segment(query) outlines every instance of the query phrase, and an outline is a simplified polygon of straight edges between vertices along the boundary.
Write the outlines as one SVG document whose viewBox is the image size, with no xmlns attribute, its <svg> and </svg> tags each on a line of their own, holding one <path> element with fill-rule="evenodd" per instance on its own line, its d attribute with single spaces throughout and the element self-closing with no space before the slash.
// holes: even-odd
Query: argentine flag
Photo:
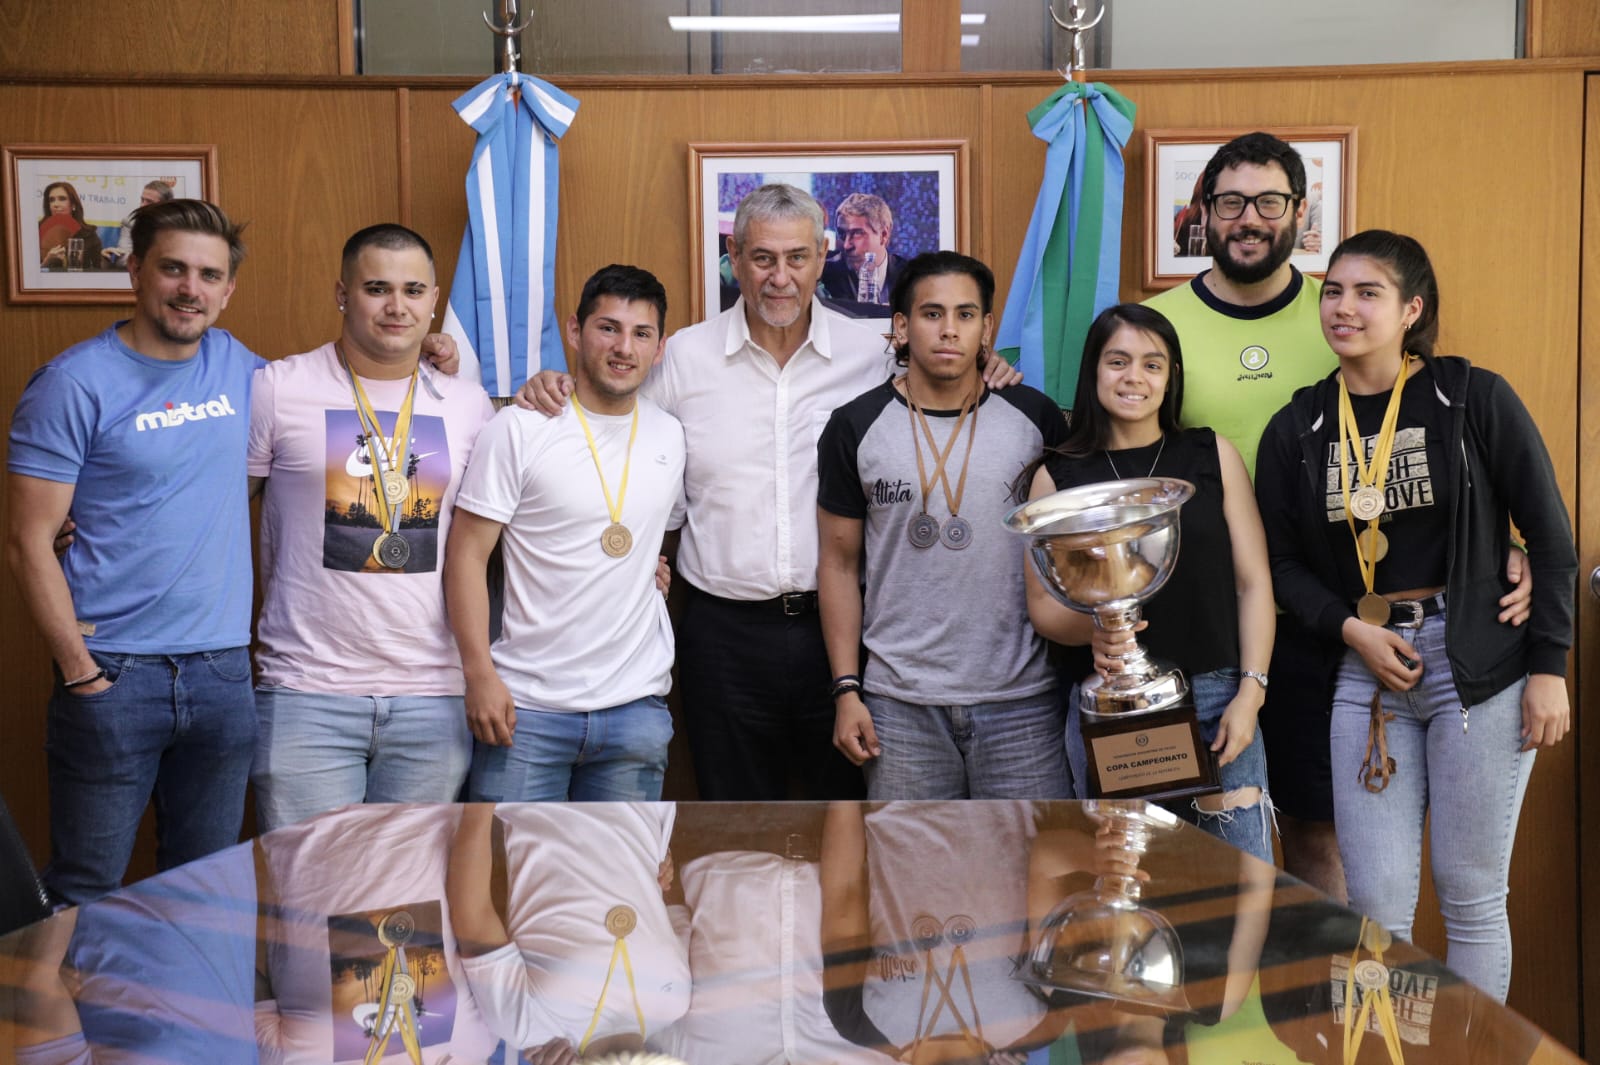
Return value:
<svg viewBox="0 0 1600 1065">
<path fill-rule="evenodd" d="M 1043 178 L 997 334 L 995 349 L 1022 371 L 1025 379 L 1065 408 L 1072 404 L 1085 337 L 1096 314 L 1118 301 L 1125 165 L 1122 154 L 1134 126 L 1135 105 L 1105 84 L 1067 82 L 1026 116 L 1035 136 L 1047 143 Z"/>
<path fill-rule="evenodd" d="M 509 396 L 545 364 L 564 365 L 561 335 L 553 304 L 558 197 L 558 139 L 568 131 L 579 101 L 546 82 L 524 74 L 505 73 L 492 76 L 453 102 L 454 110 L 479 134 L 465 182 L 469 215 L 443 329 L 454 338 L 460 350 L 463 375 L 477 375 L 491 396 Z"/>
</svg>

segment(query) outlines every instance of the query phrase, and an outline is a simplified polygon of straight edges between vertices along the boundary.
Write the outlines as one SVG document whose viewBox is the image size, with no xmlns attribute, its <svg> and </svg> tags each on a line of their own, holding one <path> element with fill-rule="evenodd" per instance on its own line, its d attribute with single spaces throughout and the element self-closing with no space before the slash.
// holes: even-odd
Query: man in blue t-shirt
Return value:
<svg viewBox="0 0 1600 1065">
<path fill-rule="evenodd" d="M 166 869 L 237 842 L 255 729 L 250 663 L 251 562 L 245 457 L 252 376 L 263 361 L 213 324 L 232 294 L 244 250 L 239 229 L 217 207 L 199 200 L 171 200 L 136 212 L 128 268 L 136 303 L 132 317 L 65 351 L 33 375 L 15 411 L 10 436 L 7 556 L 30 613 L 46 639 L 57 672 L 46 723 L 52 855 L 44 881 L 61 900 L 81 904 L 119 886 L 145 805 L 155 797 L 159 866 Z M 58 561 L 51 544 L 69 511 L 82 522 L 75 547 Z"/>
</svg>

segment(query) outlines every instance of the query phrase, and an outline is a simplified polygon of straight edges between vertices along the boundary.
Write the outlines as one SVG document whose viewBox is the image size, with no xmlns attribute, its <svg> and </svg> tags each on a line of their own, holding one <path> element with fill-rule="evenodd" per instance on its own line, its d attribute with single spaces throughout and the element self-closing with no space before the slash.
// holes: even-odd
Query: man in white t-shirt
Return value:
<svg viewBox="0 0 1600 1065">
<path fill-rule="evenodd" d="M 438 295 L 431 250 L 421 236 L 399 225 L 383 224 L 360 230 L 347 241 L 335 297 L 344 321 L 338 341 L 271 363 L 258 374 L 252 395 L 248 463 L 253 491 L 265 480 L 260 537 L 262 606 L 257 647 L 259 735 L 252 774 L 260 829 L 266 831 L 353 802 L 447 802 L 457 798 L 471 755 L 460 664 L 444 614 L 442 559 L 455 494 L 475 439 L 494 411 L 483 388 L 466 379 L 439 374 L 418 359 Z"/>
<path fill-rule="evenodd" d="M 680 423 L 636 391 L 661 356 L 666 292 L 654 275 L 635 267 L 612 265 L 590 277 L 566 329 L 575 384 L 574 401 L 554 417 L 514 407 L 502 410 L 484 430 L 463 484 L 448 545 L 445 582 L 449 613 L 465 672 L 468 721 L 476 741 L 468 790 L 473 801 L 654 800 L 660 797 L 672 724 L 666 705 L 674 653 L 670 619 L 655 580 L 658 552 L 666 532 L 682 523 L 684 436 Z M 485 575 L 490 553 L 503 540 L 506 585 L 501 635 L 490 646 Z"/>
</svg>

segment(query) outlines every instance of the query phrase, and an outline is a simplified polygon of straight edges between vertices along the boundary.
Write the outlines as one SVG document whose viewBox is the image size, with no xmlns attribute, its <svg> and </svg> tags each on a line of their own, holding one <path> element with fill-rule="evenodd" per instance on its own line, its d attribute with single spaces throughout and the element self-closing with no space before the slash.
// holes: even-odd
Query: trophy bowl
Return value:
<svg viewBox="0 0 1600 1065">
<path fill-rule="evenodd" d="M 1005 519 L 1008 529 L 1030 538 L 1029 551 L 1046 589 L 1069 608 L 1101 617 L 1131 608 L 1148 599 L 1166 582 L 1178 557 L 1179 541 L 1178 509 L 1195 493 L 1192 483 L 1168 477 L 1108 481 L 1060 491 L 1016 508 Z"/>
</svg>

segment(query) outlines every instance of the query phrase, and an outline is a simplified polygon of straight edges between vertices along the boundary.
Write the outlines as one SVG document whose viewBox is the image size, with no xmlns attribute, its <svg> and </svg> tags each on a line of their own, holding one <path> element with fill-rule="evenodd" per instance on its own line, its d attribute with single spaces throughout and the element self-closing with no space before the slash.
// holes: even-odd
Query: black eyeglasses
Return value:
<svg viewBox="0 0 1600 1065">
<path fill-rule="evenodd" d="M 1262 219 L 1271 220 L 1282 218 L 1296 198 L 1290 194 L 1278 192 L 1268 192 L 1250 196 L 1234 193 L 1214 194 L 1207 198 L 1207 203 L 1217 218 L 1224 220 L 1232 220 L 1241 217 L 1247 206 L 1254 204 L 1257 213 Z"/>
</svg>

